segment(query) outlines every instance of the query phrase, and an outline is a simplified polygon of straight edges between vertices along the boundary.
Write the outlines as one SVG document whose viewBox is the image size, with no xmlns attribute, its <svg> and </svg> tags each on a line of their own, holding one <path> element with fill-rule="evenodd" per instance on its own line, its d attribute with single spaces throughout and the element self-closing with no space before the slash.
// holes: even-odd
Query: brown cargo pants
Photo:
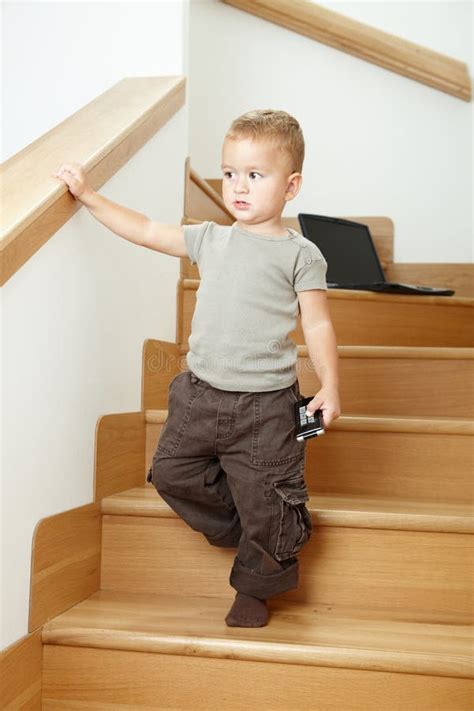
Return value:
<svg viewBox="0 0 474 711">
<path fill-rule="evenodd" d="M 308 496 L 304 475 L 306 442 L 297 442 L 294 430 L 294 403 L 301 397 L 298 380 L 291 386 L 278 390 L 262 392 L 229 391 L 218 389 L 200 379 L 190 369 L 176 375 L 169 387 L 169 414 L 162 430 L 147 478 L 167 503 L 191 528 L 204 534 L 211 545 L 239 548 L 228 580 L 235 590 L 263 599 L 296 588 L 298 584 L 298 561 L 295 555 L 310 538 L 312 531 L 311 515 L 305 505 Z"/>
</svg>

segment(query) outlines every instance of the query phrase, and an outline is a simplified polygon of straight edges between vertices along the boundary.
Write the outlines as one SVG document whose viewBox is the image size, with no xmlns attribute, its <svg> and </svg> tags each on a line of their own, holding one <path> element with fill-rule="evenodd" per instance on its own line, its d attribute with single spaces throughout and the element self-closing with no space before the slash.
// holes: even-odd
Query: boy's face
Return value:
<svg viewBox="0 0 474 711">
<path fill-rule="evenodd" d="M 301 173 L 291 172 L 286 153 L 280 151 L 276 145 L 266 140 L 255 140 L 248 138 L 233 140 L 225 137 L 222 153 L 223 187 L 223 199 L 227 208 L 240 223 L 247 225 L 260 225 L 265 222 L 269 228 L 278 225 L 285 203 L 294 198 L 301 187 L 302 177 Z"/>
</svg>

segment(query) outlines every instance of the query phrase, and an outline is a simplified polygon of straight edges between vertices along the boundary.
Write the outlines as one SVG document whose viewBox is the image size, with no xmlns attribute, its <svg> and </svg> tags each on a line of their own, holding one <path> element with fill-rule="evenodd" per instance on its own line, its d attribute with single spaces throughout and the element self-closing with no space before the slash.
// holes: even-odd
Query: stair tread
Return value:
<svg viewBox="0 0 474 711">
<path fill-rule="evenodd" d="M 332 422 L 325 435 L 330 435 L 332 431 L 345 431 L 349 430 L 370 431 L 413 432 L 436 434 L 449 434 L 470 435 L 474 434 L 474 418 L 447 416 L 411 416 L 396 415 L 392 416 L 382 415 L 364 415 L 345 413 Z M 168 416 L 168 409 L 146 409 L 145 417 L 147 424 L 163 424 Z M 308 440 L 308 444 L 313 444 L 312 440 Z"/>
<path fill-rule="evenodd" d="M 472 654 L 473 630 L 471 626 L 462 624 L 421 623 L 403 619 L 394 619 L 392 614 L 366 609 L 333 606 L 331 602 L 309 603 L 272 598 L 267 601 L 271 617 L 267 626 L 259 628 L 230 628 L 223 622 L 236 592 L 231 589 L 229 598 L 200 596 L 137 594 L 102 589 L 44 625 L 42 633 L 43 643 L 178 654 L 353 668 L 462 677 L 473 676 Z"/>
<path fill-rule="evenodd" d="M 328 299 L 349 300 L 366 301 L 379 302 L 390 309 L 391 304 L 399 303 L 403 303 L 409 306 L 427 306 L 436 305 L 452 307 L 461 307 L 474 308 L 474 298 L 469 296 L 455 296 L 404 294 L 389 294 L 381 292 L 376 292 L 368 290 L 331 288 L 327 290 L 327 295 Z M 201 279 L 197 276 L 195 277 L 186 277 L 181 281 L 183 289 L 198 290 Z"/>
<path fill-rule="evenodd" d="M 372 496 L 343 495 L 336 493 L 311 493 L 306 505 L 316 525 L 328 525 L 379 528 L 392 528 L 410 530 L 422 530 L 460 532 L 472 532 L 474 528 L 474 508 L 466 504 L 460 504 L 430 501 L 405 500 Z M 178 517 L 175 513 L 157 492 L 152 484 L 146 484 L 141 487 L 137 487 L 105 497 L 102 501 L 102 513 L 107 514 L 165 517 Z"/>
<path fill-rule="evenodd" d="M 401 359 L 417 359 L 421 361 L 436 359 L 447 360 L 474 360 L 474 348 L 467 346 L 409 346 L 359 345 L 337 345 L 337 350 L 340 357 L 378 359 L 378 358 Z M 308 348 L 306 344 L 295 344 L 297 349 L 297 358 L 305 358 L 309 356 Z M 188 344 L 177 344 L 177 348 L 181 355 L 186 355 L 189 351 Z"/>
</svg>

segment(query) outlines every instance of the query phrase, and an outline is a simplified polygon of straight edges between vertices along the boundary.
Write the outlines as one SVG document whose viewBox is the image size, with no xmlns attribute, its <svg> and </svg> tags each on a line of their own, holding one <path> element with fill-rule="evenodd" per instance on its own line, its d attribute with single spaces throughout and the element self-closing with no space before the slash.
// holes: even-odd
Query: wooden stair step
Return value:
<svg viewBox="0 0 474 711">
<path fill-rule="evenodd" d="M 371 360 L 380 359 L 425 361 L 434 360 L 449 361 L 453 360 L 470 361 L 474 360 L 474 347 L 453 346 L 449 347 L 441 346 L 387 345 L 347 345 L 337 344 L 339 358 Z M 301 358 L 309 355 L 307 344 L 295 344 L 297 349 L 297 356 Z M 184 344 L 175 344 L 178 351 L 184 357 L 190 349 Z"/>
<path fill-rule="evenodd" d="M 347 345 L 337 344 L 339 358 L 378 359 L 385 359 L 402 360 L 406 359 L 415 360 L 464 360 L 472 361 L 474 357 L 474 347 L 459 347 L 399 345 Z M 308 357 L 308 348 L 306 344 L 295 344 L 297 349 L 297 357 Z M 184 344 L 175 344 L 179 353 L 184 357 L 190 349 Z"/>
<path fill-rule="evenodd" d="M 437 413 L 436 408 L 442 407 L 442 415 L 467 418 L 474 418 L 474 348 L 444 347 L 338 345 L 341 406 L 344 413 L 367 415 L 405 415 L 430 416 Z M 144 345 L 143 362 L 143 410 L 167 407 L 169 386 L 175 375 L 187 368 L 186 357 L 188 350 L 186 346 L 148 338 Z M 302 393 L 307 395 L 318 392 L 320 383 L 308 353 L 307 345 L 297 345 L 296 371 Z M 156 367 L 157 363 L 168 363 L 166 370 Z M 436 400 L 432 399 L 435 390 Z"/>
<path fill-rule="evenodd" d="M 472 472 L 474 468 L 474 420 L 459 417 L 377 416 L 343 414 L 332 423 L 324 436 L 308 440 L 306 452 L 306 479 L 310 490 L 318 494 L 322 493 L 426 501 L 469 505 L 474 503 L 474 488 L 472 484 Z M 146 469 L 148 470 L 159 439 L 161 428 L 167 417 L 168 410 L 145 410 L 146 423 Z M 144 471 L 143 483 L 147 477 Z"/>
<path fill-rule="evenodd" d="M 469 418 L 474 417 L 474 348 L 461 348 L 393 346 L 361 346 L 338 346 L 341 406 L 344 413 L 367 415 L 405 415 L 430 416 L 436 413 L 436 408 L 442 408 L 442 415 Z M 147 376 L 144 386 L 147 391 L 145 395 L 146 409 L 165 406 L 169 383 L 174 375 L 147 367 L 148 362 L 157 362 L 153 356 L 146 359 L 144 365 Z M 307 346 L 298 344 L 296 369 L 301 391 L 305 395 L 315 394 L 320 389 L 320 382 L 310 359 Z M 188 348 L 176 345 L 177 355 L 185 370 Z M 155 341 L 157 351 L 164 358 L 159 342 Z M 432 397 L 436 388 L 436 400 Z M 150 354 L 154 354 L 150 344 Z"/>
<path fill-rule="evenodd" d="M 474 435 L 474 419 L 450 416 L 449 418 L 442 416 L 421 417 L 406 415 L 385 416 L 349 414 L 342 414 L 338 419 L 332 422 L 328 431 L 368 431 L 375 432 L 379 431 L 402 432 L 410 433 L 414 432 L 434 434 L 453 434 Z M 146 423 L 163 424 L 168 416 L 168 409 L 157 410 L 150 409 L 145 411 Z"/>
<path fill-rule="evenodd" d="M 327 601 L 340 605 L 352 605 L 360 599 L 369 607 L 402 611 L 417 621 L 466 624 L 472 621 L 472 564 L 473 534 L 448 531 L 409 529 L 417 523 L 408 519 L 408 525 L 401 529 L 380 527 L 381 516 L 372 520 L 373 527 L 348 525 L 349 521 L 362 522 L 351 512 L 338 524 L 327 525 L 316 518 L 312 536 L 299 555 L 300 571 L 298 587 L 281 594 L 285 598 L 316 602 Z M 160 516 L 140 515 L 102 514 L 101 589 L 158 594 L 185 593 L 217 597 L 224 597 L 229 589 L 229 576 L 238 548 L 224 548 L 210 545 L 203 534 L 193 529 L 182 519 L 162 507 Z M 393 525 L 385 515 L 385 526 Z"/>
<path fill-rule="evenodd" d="M 439 411 L 446 417 L 474 417 L 474 348 L 455 348 L 372 346 L 338 346 L 341 405 L 343 412 L 370 415 L 389 415 L 406 414 L 429 417 Z M 320 382 L 315 372 L 306 347 L 301 345 L 297 347 L 298 357 L 296 369 L 301 391 L 305 395 L 315 394 L 320 389 Z"/>
<path fill-rule="evenodd" d="M 406 359 L 423 361 L 428 360 L 467 360 L 472 361 L 474 358 L 474 348 L 470 347 L 446 347 L 424 346 L 400 346 L 368 345 L 337 345 L 338 353 L 341 358 L 376 359 L 387 359 L 402 360 Z M 308 348 L 304 343 L 297 346 L 298 357 L 308 356 Z M 181 353 L 186 354 L 187 350 L 183 345 L 179 349 Z"/>
<path fill-rule="evenodd" d="M 268 602 L 271 618 L 267 626 L 260 628 L 228 628 L 223 621 L 233 599 L 200 596 L 136 594 L 101 590 L 44 625 L 42 633 L 42 642 L 48 644 L 237 659 L 396 672 L 469 678 L 473 677 L 472 654 L 473 633 L 470 626 L 408 622 L 402 619 L 383 618 L 380 610 L 375 614 L 364 608 L 342 608 L 329 604 L 313 604 L 270 598 Z"/>
<path fill-rule="evenodd" d="M 471 506 L 459 504 L 447 504 L 443 502 L 400 500 L 386 498 L 362 496 L 345 496 L 338 494 L 325 493 L 319 494 L 310 494 L 310 498 L 306 505 L 311 514 L 315 525 L 346 527 L 434 531 L 445 532 L 470 533 L 474 532 L 474 510 Z M 145 516 L 169 518 L 178 517 L 157 492 L 152 484 L 146 484 L 142 487 L 138 487 L 103 498 L 101 503 L 102 513 L 125 516 Z"/>
<path fill-rule="evenodd" d="M 355 290 L 329 289 L 327 293 L 328 305 L 338 344 L 351 345 L 462 347 L 474 347 L 474 331 L 472 327 L 472 318 L 474 299 L 470 297 L 398 295 Z M 196 301 L 196 293 L 200 285 L 200 279 L 182 278 L 178 286 L 182 317 L 178 337 L 180 343 L 187 345 Z M 295 330 L 289 334 L 295 343 L 304 344 L 304 334 L 298 317 Z"/>
</svg>

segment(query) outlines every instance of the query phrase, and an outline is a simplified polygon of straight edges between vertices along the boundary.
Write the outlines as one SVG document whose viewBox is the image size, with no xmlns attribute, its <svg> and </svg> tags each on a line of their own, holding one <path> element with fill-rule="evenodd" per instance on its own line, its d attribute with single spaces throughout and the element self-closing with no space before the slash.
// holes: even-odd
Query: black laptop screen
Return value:
<svg viewBox="0 0 474 711">
<path fill-rule="evenodd" d="M 328 263 L 326 281 L 343 285 L 353 283 L 365 283 L 385 281 L 385 277 L 376 252 L 367 226 L 362 224 L 337 218 L 308 214 L 299 214 L 298 217 L 302 232 L 305 237 L 317 245 Z"/>
</svg>

